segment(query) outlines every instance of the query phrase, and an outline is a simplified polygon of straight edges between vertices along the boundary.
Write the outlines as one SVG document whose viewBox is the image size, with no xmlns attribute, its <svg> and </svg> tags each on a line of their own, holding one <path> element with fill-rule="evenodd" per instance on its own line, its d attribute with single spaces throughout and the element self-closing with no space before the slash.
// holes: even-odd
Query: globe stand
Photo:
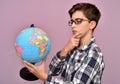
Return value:
<svg viewBox="0 0 120 84">
<path fill-rule="evenodd" d="M 25 67 L 23 67 L 20 71 L 20 77 L 24 79 L 30 81 L 34 81 L 39 79 L 33 74 Z"/>
</svg>

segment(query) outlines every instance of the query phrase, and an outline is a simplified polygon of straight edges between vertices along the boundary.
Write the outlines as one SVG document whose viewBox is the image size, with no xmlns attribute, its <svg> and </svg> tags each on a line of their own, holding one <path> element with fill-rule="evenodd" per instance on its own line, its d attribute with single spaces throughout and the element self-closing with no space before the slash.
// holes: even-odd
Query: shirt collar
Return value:
<svg viewBox="0 0 120 84">
<path fill-rule="evenodd" d="M 92 44 L 93 43 L 95 43 L 95 37 L 92 37 L 89 42 L 80 49 L 78 49 L 83 51 L 88 49 Z"/>
</svg>

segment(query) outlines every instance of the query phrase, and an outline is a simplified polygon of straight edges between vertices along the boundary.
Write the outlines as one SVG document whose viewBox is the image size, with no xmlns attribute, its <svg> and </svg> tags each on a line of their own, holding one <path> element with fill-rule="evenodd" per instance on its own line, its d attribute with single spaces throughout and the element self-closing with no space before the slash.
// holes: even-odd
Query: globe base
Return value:
<svg viewBox="0 0 120 84">
<path fill-rule="evenodd" d="M 24 79 L 30 81 L 34 81 L 39 79 L 33 74 L 25 67 L 23 67 L 20 71 L 20 77 Z"/>
</svg>

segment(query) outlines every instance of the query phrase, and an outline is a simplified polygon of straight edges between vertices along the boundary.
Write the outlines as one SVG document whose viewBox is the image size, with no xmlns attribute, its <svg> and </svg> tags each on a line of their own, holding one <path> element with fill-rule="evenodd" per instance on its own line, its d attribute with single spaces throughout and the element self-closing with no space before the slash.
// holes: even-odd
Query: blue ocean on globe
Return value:
<svg viewBox="0 0 120 84">
<path fill-rule="evenodd" d="M 31 63 L 35 63 L 39 62 L 47 57 L 50 51 L 51 46 L 51 42 L 50 39 L 46 33 L 46 31 L 45 33 L 42 29 L 35 27 L 29 27 L 24 29 L 17 35 L 15 43 L 15 48 L 19 57 L 23 60 L 25 60 Z"/>
</svg>

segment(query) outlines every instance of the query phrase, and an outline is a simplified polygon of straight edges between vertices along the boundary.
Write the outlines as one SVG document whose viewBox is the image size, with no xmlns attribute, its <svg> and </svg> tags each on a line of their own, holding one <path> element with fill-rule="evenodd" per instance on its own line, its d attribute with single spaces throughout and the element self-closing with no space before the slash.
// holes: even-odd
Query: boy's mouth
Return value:
<svg viewBox="0 0 120 84">
<path fill-rule="evenodd" d="M 77 33 L 76 29 L 75 31 L 74 29 L 72 32 L 73 35 Z"/>
</svg>

